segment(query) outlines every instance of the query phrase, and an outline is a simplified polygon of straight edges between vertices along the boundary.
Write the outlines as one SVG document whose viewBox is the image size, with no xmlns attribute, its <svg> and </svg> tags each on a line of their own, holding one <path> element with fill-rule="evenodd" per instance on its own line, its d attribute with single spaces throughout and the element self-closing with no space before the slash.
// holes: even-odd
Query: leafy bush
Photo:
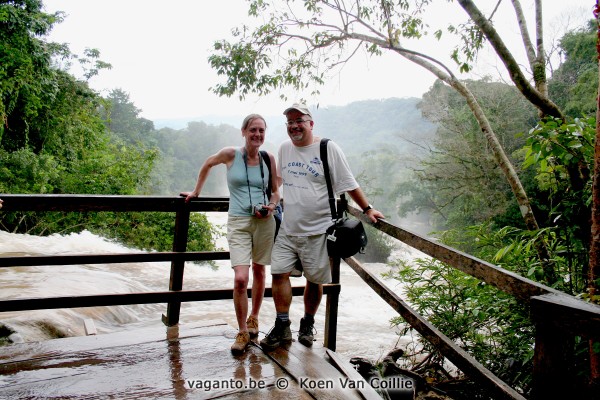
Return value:
<svg viewBox="0 0 600 400">
<path fill-rule="evenodd" d="M 45 154 L 37 155 L 30 149 L 23 148 L 13 152 L 8 152 L 0 147 L 0 192 L 8 193 L 12 192 L 19 193 L 52 193 L 54 188 L 53 184 L 56 182 L 60 175 L 61 168 L 53 156 Z"/>
<path fill-rule="evenodd" d="M 81 213 L 59 212 L 4 212 L 0 221 L 0 229 L 12 232 L 21 232 L 33 235 L 66 234 L 87 230 L 101 236 L 118 241 L 126 246 L 151 251 L 172 251 L 175 226 L 175 214 L 163 212 L 91 212 Z M 214 237 L 220 234 L 210 223 L 204 213 L 191 213 L 190 218 L 187 251 L 215 251 Z"/>
<path fill-rule="evenodd" d="M 533 350 L 533 327 L 528 318 L 527 309 L 514 298 L 456 269 L 433 259 L 417 259 L 411 264 L 400 261 L 390 275 L 402 282 L 407 300 L 419 313 L 427 317 L 430 322 L 474 357 L 487 368 L 512 386 L 527 390 L 531 377 Z M 422 369 L 426 370 L 432 365 L 444 367 L 445 359 L 432 344 L 421 338 L 419 343 L 423 353 L 428 354 L 428 361 Z M 408 326 L 399 333 L 403 336 L 412 329 Z M 399 317 L 392 322 L 399 325 L 404 320 Z"/>
<path fill-rule="evenodd" d="M 89 230 L 102 236 L 115 239 L 127 245 L 146 250 L 165 251 L 172 251 L 175 228 L 175 214 L 162 212 L 133 212 L 129 213 L 110 213 L 100 225 L 87 226 Z M 205 214 L 201 213 L 191 213 L 187 251 L 211 251 L 215 250 L 213 238 L 214 231 Z"/>
<path fill-rule="evenodd" d="M 364 254 L 356 254 L 355 257 L 362 262 L 378 262 L 383 263 L 387 262 L 392 250 L 393 240 L 386 234 L 370 226 L 365 224 L 365 229 L 368 239 L 368 243 Z"/>
</svg>

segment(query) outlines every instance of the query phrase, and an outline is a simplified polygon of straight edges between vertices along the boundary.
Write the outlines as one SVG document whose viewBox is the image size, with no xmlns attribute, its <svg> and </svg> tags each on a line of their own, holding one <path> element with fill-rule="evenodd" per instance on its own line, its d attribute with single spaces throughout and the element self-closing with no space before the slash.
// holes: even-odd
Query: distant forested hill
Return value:
<svg viewBox="0 0 600 400">
<path fill-rule="evenodd" d="M 169 128 L 163 128 L 155 132 L 155 142 L 161 151 L 161 156 L 154 173 L 154 180 L 155 184 L 152 190 L 154 194 L 171 195 L 193 190 L 197 179 L 199 169 L 206 158 L 226 146 L 243 145 L 240 130 L 230 125 L 209 125 L 203 122 L 189 121 L 186 128 L 177 130 Z M 218 166 L 211 171 L 201 195 L 210 196 L 223 196 L 228 195 L 225 176 L 225 167 Z"/>
<path fill-rule="evenodd" d="M 399 151 L 408 154 L 413 151 L 414 146 L 410 142 L 420 143 L 425 137 L 430 138 L 435 127 L 422 117 L 418 105 L 421 100 L 417 98 L 391 98 L 382 100 L 368 100 L 351 103 L 345 106 L 340 106 L 317 109 L 314 113 L 314 118 L 316 122 L 315 131 L 317 135 L 329 137 L 341 145 L 347 153 L 361 152 L 394 146 Z"/>
<path fill-rule="evenodd" d="M 418 107 L 421 100 L 417 98 L 391 98 L 380 100 L 368 100 L 351 103 L 345 106 L 335 106 L 317 109 L 311 107 L 315 123 L 314 131 L 316 135 L 334 140 L 342 147 L 363 189 L 369 193 L 370 200 L 392 218 L 396 215 L 398 197 L 396 185 L 408 178 L 419 154 L 423 154 L 423 149 L 430 146 L 436 126 L 423 118 Z M 196 181 L 198 170 L 206 157 L 225 146 L 243 145 L 239 127 L 225 123 L 218 125 L 197 121 L 188 123 L 184 129 L 163 128 L 156 131 L 156 142 L 161 150 L 163 157 L 155 173 L 158 183 L 153 191 L 165 194 L 192 190 Z M 264 116 L 270 121 L 281 121 L 281 123 L 270 123 L 265 148 L 275 153 L 280 142 L 288 139 L 284 123 L 284 116 L 276 116 Z M 203 194 L 208 196 L 215 195 L 228 195 L 224 167 L 216 167 L 206 184 Z M 170 121 L 171 126 L 181 125 L 184 121 Z M 231 116 L 223 121 L 233 121 Z"/>
<path fill-rule="evenodd" d="M 405 224 L 415 231 L 427 234 L 430 229 L 427 215 L 416 217 L 412 215 L 404 219 L 398 218 L 398 208 L 403 200 L 403 194 L 399 189 L 400 184 L 410 180 L 420 157 L 424 157 L 428 149 L 432 148 L 436 126 L 423 117 L 419 105 L 422 99 L 414 98 L 392 98 L 380 100 L 370 100 L 355 102 L 342 107 L 331 107 L 315 111 L 315 134 L 336 140 L 345 152 L 352 169 L 364 191 L 368 194 L 370 201 L 393 222 Z"/>
</svg>

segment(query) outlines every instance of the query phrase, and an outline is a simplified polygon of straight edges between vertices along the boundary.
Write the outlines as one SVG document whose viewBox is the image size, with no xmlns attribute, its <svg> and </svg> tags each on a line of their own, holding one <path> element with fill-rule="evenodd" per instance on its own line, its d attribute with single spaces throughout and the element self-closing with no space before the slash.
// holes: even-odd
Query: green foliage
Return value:
<svg viewBox="0 0 600 400">
<path fill-rule="evenodd" d="M 399 262 L 390 275 L 401 282 L 407 301 L 421 314 L 427 317 L 429 321 L 491 371 L 513 387 L 527 388 L 531 378 L 533 350 L 533 327 L 525 307 L 513 297 L 504 293 L 438 261 L 427 259 L 417 259 L 410 262 Z M 419 337 L 423 352 L 429 354 L 429 363 L 444 366 L 444 358 L 432 344 Z M 399 334 L 404 335 L 413 328 L 406 326 Z M 399 317 L 393 321 L 398 324 L 404 321 Z"/>
<path fill-rule="evenodd" d="M 591 228 L 590 223 L 592 195 L 591 175 L 581 176 L 580 171 L 589 171 L 594 161 L 594 146 L 596 122 L 594 118 L 576 119 L 565 122 L 551 118 L 540 122 L 536 128 L 532 129 L 524 147 L 524 166 L 533 169 L 539 190 L 538 208 L 543 219 L 543 226 L 553 227 L 553 234 L 547 238 L 553 243 L 554 258 L 565 258 L 570 270 L 569 276 L 580 277 L 568 291 L 575 294 L 583 290 L 585 270 L 587 269 Z"/>
<path fill-rule="evenodd" d="M 86 48 L 84 51 L 84 57 L 74 57 L 77 59 L 84 70 L 84 76 L 88 81 L 94 76 L 98 75 L 102 69 L 111 69 L 111 64 L 105 62 L 99 59 L 100 55 L 99 50 Z"/>
<path fill-rule="evenodd" d="M 57 67 L 59 59 L 68 63 L 77 59 L 84 69 L 85 78 L 89 79 L 111 65 L 100 60 L 98 50 L 86 49 L 82 57 L 71 54 L 67 46 L 45 42 L 42 38 L 62 16 L 61 12 L 52 15 L 42 12 L 42 1 L 25 0 L 3 2 L 0 6 L 0 192 L 13 193 L 46 193 L 111 194 L 130 195 L 149 192 L 152 188 L 151 179 L 159 151 L 149 139 L 154 131 L 152 122 L 139 117 L 139 110 L 130 102 L 127 94 L 118 90 L 113 91 L 107 99 L 103 99 L 83 82 Z M 121 240 L 127 244 L 149 249 L 171 250 L 174 216 L 157 213 L 137 213 L 114 215 L 107 213 L 49 213 L 1 213 L 0 226 L 7 231 L 45 235 L 56 232 L 62 233 L 77 232 L 87 228 Z M 212 249 L 210 227 L 204 216 L 193 216 L 190 247 L 201 250 Z"/>
<path fill-rule="evenodd" d="M 139 116 L 141 111 L 130 101 L 129 94 L 120 89 L 114 89 L 109 94 L 102 106 L 101 113 L 108 129 L 117 137 L 127 144 L 142 147 L 149 147 L 153 144 L 152 139 L 148 137 L 154 130 L 154 126 L 153 122 Z"/>
<path fill-rule="evenodd" d="M 137 212 L 133 213 L 111 213 L 101 220 L 101 224 L 88 226 L 89 230 L 104 237 L 112 238 L 131 246 L 141 249 L 159 251 L 173 251 L 173 241 L 175 229 L 175 214 L 160 212 Z M 215 250 L 213 235 L 216 234 L 207 219 L 204 213 L 193 213 L 190 217 L 190 226 L 188 234 L 188 251 L 211 251 Z"/>
<path fill-rule="evenodd" d="M 149 150 L 143 151 L 117 143 L 107 143 L 102 152 L 91 152 L 70 164 L 68 173 L 57 185 L 58 192 L 63 193 L 116 194 L 129 195 L 140 194 L 147 183 L 157 154 L 157 150 Z"/>
<path fill-rule="evenodd" d="M 70 54 L 65 46 L 45 43 L 40 37 L 48 32 L 53 23 L 61 21 L 61 13 L 50 15 L 41 12 L 41 1 L 15 1 L 3 3 L 0 7 L 2 19 L 0 26 L 0 57 L 4 62 L 0 63 L 0 94 L 4 108 L 0 108 L 3 130 L 0 140 L 0 167 L 5 179 L 2 183 L 3 191 L 17 193 L 130 193 L 136 189 L 135 179 L 144 179 L 147 173 L 134 178 L 123 179 L 125 174 L 118 167 L 130 167 L 119 163 L 119 156 L 129 159 L 131 155 L 110 146 L 102 121 L 97 111 L 102 99 L 84 83 L 63 71 L 52 66 L 51 57 L 55 55 L 70 58 Z M 132 160 L 141 166 L 129 172 L 137 172 L 153 160 L 147 157 L 142 161 L 137 157 Z M 97 52 L 89 51 L 87 57 L 98 58 Z"/>
<path fill-rule="evenodd" d="M 10 152 L 0 149 L 0 192 L 9 193 L 18 187 L 21 193 L 53 193 L 55 185 L 60 177 L 60 168 L 56 160 L 50 155 L 45 154 L 38 156 L 29 149 L 21 149 L 16 151 Z"/>
<path fill-rule="evenodd" d="M 359 261 L 368 263 L 373 262 L 386 263 L 392 251 L 394 241 L 387 235 L 369 225 L 365 225 L 365 230 L 367 234 L 368 242 L 365 252 L 365 254 L 356 254 L 355 256 Z"/>
<path fill-rule="evenodd" d="M 261 95 L 289 86 L 297 92 L 318 94 L 320 86 L 326 83 L 328 77 L 340 71 L 347 62 L 363 50 L 369 56 L 382 54 L 386 51 L 403 54 L 402 39 L 419 39 L 430 34 L 425 13 L 429 5 L 436 3 L 430 0 L 408 1 L 386 1 L 362 2 L 356 6 L 336 1 L 301 1 L 285 0 L 276 5 L 262 0 L 251 0 L 249 4 L 249 16 L 260 20 L 254 30 L 246 25 L 232 29 L 233 40 L 219 40 L 213 44 L 213 53 L 209 58 L 210 65 L 225 80 L 211 89 L 220 96 L 231 96 L 237 93 L 242 100 L 250 93 Z M 485 38 L 474 24 L 462 24 L 456 27 L 434 30 L 433 35 L 439 40 L 443 38 L 442 31 L 461 40 L 461 47 L 454 49 L 453 57 L 462 71 L 468 71 Z"/>
<path fill-rule="evenodd" d="M 523 166 L 527 168 L 535 165 L 538 172 L 537 179 L 541 187 L 555 193 L 566 189 L 565 185 L 570 184 L 569 168 L 584 164 L 589 172 L 594 158 L 595 118 L 581 119 L 577 118 L 566 123 L 559 119 L 549 118 L 540 122 L 530 133 L 524 148 L 526 151 Z M 584 195 L 585 201 L 589 206 L 591 202 L 591 182 L 588 181 Z"/>
<path fill-rule="evenodd" d="M 39 37 L 49 32 L 53 24 L 61 19 L 60 13 L 52 15 L 41 12 L 42 2 L 37 0 L 24 0 L 22 1 L 7 1 L 0 4 L 0 142 L 6 150 L 15 150 L 27 146 L 30 127 L 27 121 L 36 117 L 48 95 L 53 93 L 52 87 L 54 71 L 49 67 L 51 54 Z"/>
<path fill-rule="evenodd" d="M 534 331 L 528 310 L 522 302 L 454 268 L 433 259 L 419 259 L 408 262 L 400 260 L 388 274 L 400 281 L 408 302 L 418 312 L 427 317 L 430 322 L 508 384 L 526 394 L 530 389 L 534 340 Z M 508 227 L 494 230 L 491 224 L 480 224 L 466 229 L 445 231 L 439 236 L 442 243 L 466 252 L 505 269 L 534 280 L 542 280 L 542 271 L 534 245 L 541 235 L 547 240 L 557 272 L 561 279 L 556 288 L 571 294 L 578 294 L 585 286 L 585 278 L 582 273 L 582 263 L 578 263 L 575 256 L 578 251 L 576 242 L 564 237 L 564 229 L 548 228 L 535 232 Z M 580 341 L 574 347 L 573 360 L 578 371 L 587 371 L 585 343 Z M 419 343 L 424 353 L 430 353 L 431 362 L 443 365 L 444 359 L 430 343 L 420 338 Z M 410 329 L 406 327 L 400 334 L 406 334 Z M 399 318 L 394 321 L 399 324 L 404 322 Z"/>
<path fill-rule="evenodd" d="M 441 240 L 445 243 L 467 253 L 472 254 L 493 264 L 534 280 L 540 282 L 544 281 L 542 267 L 534 244 L 543 237 L 546 241 L 553 257 L 552 261 L 560 280 L 556 283 L 556 288 L 570 294 L 580 294 L 585 284 L 585 278 L 582 268 L 587 260 L 587 254 L 581 244 L 569 237 L 564 236 L 569 233 L 560 227 L 545 228 L 538 231 L 531 231 L 508 226 L 496 228 L 490 222 L 461 229 L 449 230 L 439 234 Z"/>
<path fill-rule="evenodd" d="M 452 25 L 448 27 L 448 32 L 457 35 L 460 39 L 461 45 L 454 48 L 451 57 L 459 67 L 460 73 L 468 73 L 471 69 L 471 63 L 475 61 L 478 53 L 484 45 L 484 37 L 482 31 L 471 20 L 467 23 L 456 26 Z M 435 36 L 440 37 L 442 33 L 439 33 Z"/>
<path fill-rule="evenodd" d="M 266 68 L 271 65 L 271 59 L 269 55 L 261 53 L 258 49 L 253 48 L 251 44 L 242 42 L 231 44 L 224 41 L 214 43 L 214 49 L 217 54 L 210 55 L 209 60 L 210 65 L 216 70 L 218 75 L 225 75 L 227 79 L 226 83 L 222 85 L 217 85 L 213 90 L 217 95 L 230 97 L 238 91 L 240 100 L 244 99 L 245 95 L 252 91 L 254 87 L 259 94 L 268 93 L 271 89 L 279 87 L 283 77 L 266 75 L 259 77 L 255 75 L 255 71 Z M 268 26 L 266 26 L 262 34 L 266 34 Z M 294 80 L 294 78 L 290 76 L 284 79 Z"/>
<path fill-rule="evenodd" d="M 412 212 L 432 212 L 434 224 L 440 229 L 457 228 L 479 223 L 503 214 L 514 202 L 514 197 L 504 175 L 500 169 L 477 122 L 463 97 L 451 88 L 438 80 L 423 97 L 421 108 L 424 116 L 437 125 L 437 132 L 432 142 L 423 154 L 412 180 L 406 180 L 397 185 L 397 192 L 405 196 L 399 210 L 401 216 Z M 484 79 L 465 82 L 480 104 L 506 153 L 511 155 L 523 146 L 525 139 L 519 134 L 525 127 L 534 125 L 536 120 L 535 110 L 517 91 L 513 86 Z M 515 165 L 520 159 L 517 153 L 511 157 Z"/>
<path fill-rule="evenodd" d="M 560 48 L 564 55 L 564 62 L 557 68 L 548 84 L 549 92 L 555 103 L 564 109 L 564 113 L 572 118 L 579 117 L 583 115 L 592 115 L 596 112 L 597 106 L 596 100 L 598 88 L 598 56 L 596 48 L 597 36 L 597 26 L 596 21 L 591 21 L 587 27 L 566 33 L 560 40 Z"/>
</svg>

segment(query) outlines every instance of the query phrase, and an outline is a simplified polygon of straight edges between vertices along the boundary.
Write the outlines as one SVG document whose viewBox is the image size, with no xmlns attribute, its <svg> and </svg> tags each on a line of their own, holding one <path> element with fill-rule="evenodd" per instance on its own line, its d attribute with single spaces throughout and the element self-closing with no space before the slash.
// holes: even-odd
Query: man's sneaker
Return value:
<svg viewBox="0 0 600 400">
<path fill-rule="evenodd" d="M 289 320 L 285 322 L 280 320 L 281 319 L 276 319 L 275 324 L 267 336 L 260 341 L 260 344 L 262 348 L 268 351 L 273 350 L 278 347 L 284 344 L 292 342 L 292 336 L 291 332 L 290 327 L 291 322 Z"/>
<path fill-rule="evenodd" d="M 234 344 L 231 347 L 231 352 L 234 354 L 240 354 L 244 352 L 248 345 L 250 341 L 250 336 L 248 332 L 239 332 L 236 336 Z"/>
<path fill-rule="evenodd" d="M 258 336 L 259 330 L 259 322 L 257 318 L 253 316 L 249 316 L 246 322 L 247 324 L 248 332 L 251 338 L 256 337 Z"/>
<path fill-rule="evenodd" d="M 298 341 L 304 345 L 308 347 L 312 346 L 314 339 L 314 335 L 316 331 L 313 324 L 308 322 L 303 318 L 302 318 L 300 322 L 300 328 L 298 334 Z"/>
<path fill-rule="evenodd" d="M 301 263 L 299 259 L 298 259 L 295 264 L 290 274 L 291 277 L 301 277 L 303 273 L 303 268 Z"/>
</svg>

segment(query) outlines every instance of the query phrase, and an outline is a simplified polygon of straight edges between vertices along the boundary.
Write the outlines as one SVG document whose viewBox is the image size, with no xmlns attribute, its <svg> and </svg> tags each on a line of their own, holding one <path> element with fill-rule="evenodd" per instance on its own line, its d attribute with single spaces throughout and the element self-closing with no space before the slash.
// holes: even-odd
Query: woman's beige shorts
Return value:
<svg viewBox="0 0 600 400">
<path fill-rule="evenodd" d="M 251 261 L 258 264 L 267 265 L 271 263 L 271 254 L 273 246 L 275 229 L 275 221 L 273 217 L 265 218 L 257 218 L 253 216 L 229 216 L 227 226 L 227 237 L 229 246 L 230 256 L 232 266 L 245 265 L 251 265 Z"/>
</svg>

